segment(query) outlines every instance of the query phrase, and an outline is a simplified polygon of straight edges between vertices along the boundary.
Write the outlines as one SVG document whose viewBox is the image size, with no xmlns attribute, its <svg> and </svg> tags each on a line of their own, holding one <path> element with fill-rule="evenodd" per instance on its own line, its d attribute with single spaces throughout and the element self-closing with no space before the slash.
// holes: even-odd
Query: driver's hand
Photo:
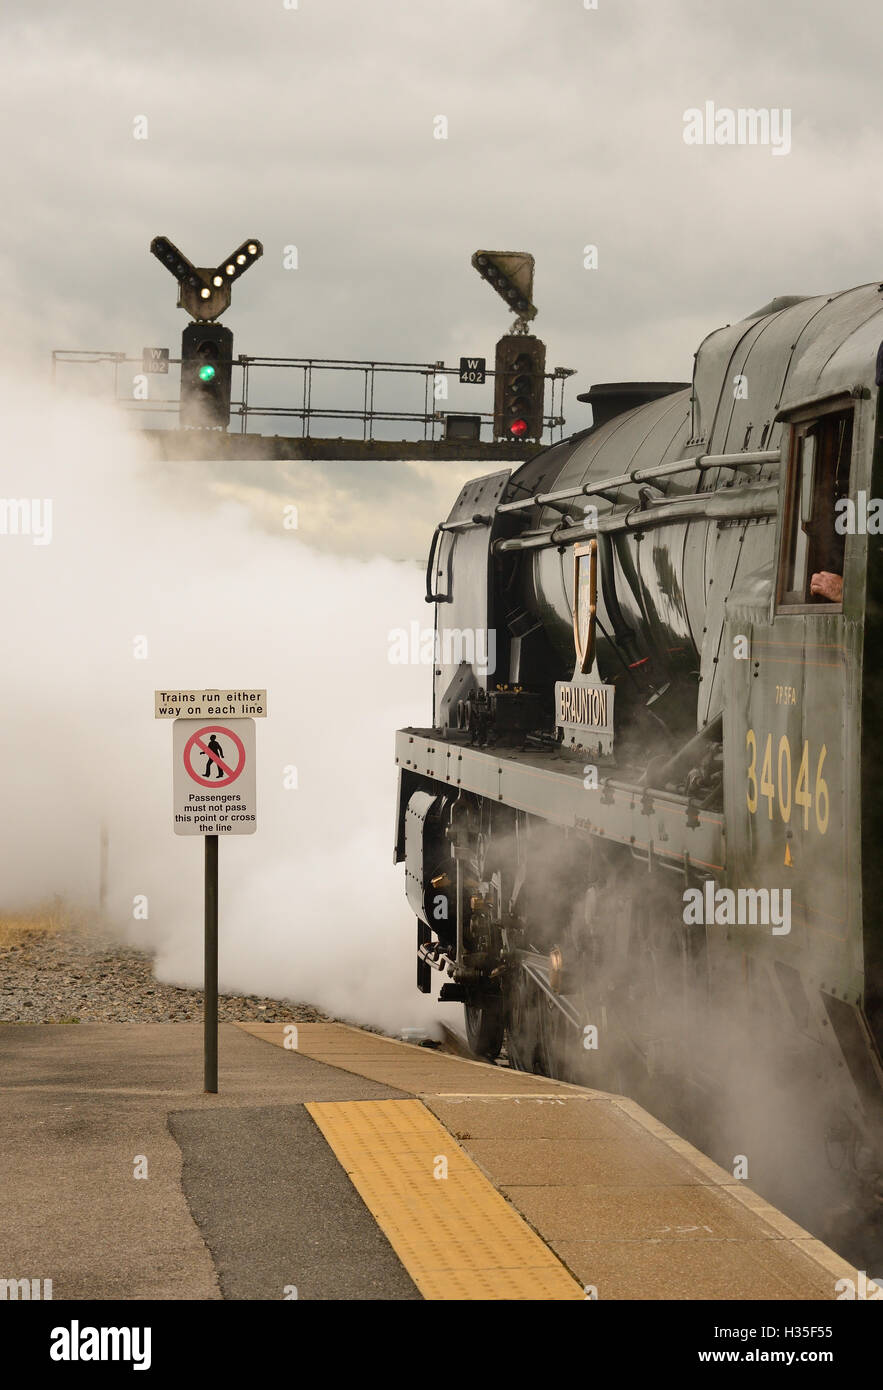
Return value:
<svg viewBox="0 0 883 1390">
<path fill-rule="evenodd" d="M 842 602 L 842 595 L 843 583 L 842 576 L 829 572 L 823 571 L 812 575 L 810 589 L 812 595 L 819 595 L 832 602 Z"/>
</svg>

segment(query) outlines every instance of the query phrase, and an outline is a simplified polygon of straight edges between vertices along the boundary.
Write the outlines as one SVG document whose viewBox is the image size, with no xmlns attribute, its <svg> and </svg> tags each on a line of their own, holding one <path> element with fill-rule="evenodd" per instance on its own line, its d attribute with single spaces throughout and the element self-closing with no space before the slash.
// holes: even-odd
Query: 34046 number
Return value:
<svg viewBox="0 0 883 1390">
<path fill-rule="evenodd" d="M 783 822 L 790 823 L 792 813 L 799 814 L 795 807 L 803 810 L 803 829 L 809 829 L 810 813 L 814 808 L 816 828 L 825 835 L 829 824 L 830 802 L 828 786 L 822 774 L 828 748 L 823 744 L 815 762 L 815 776 L 811 783 L 809 741 L 804 741 L 795 781 L 793 775 L 793 762 L 790 741 L 787 735 L 782 735 L 778 744 L 774 783 L 773 752 L 773 735 L 767 734 L 758 775 L 758 745 L 756 731 L 749 729 L 746 735 L 746 751 L 749 757 L 747 773 L 748 784 L 746 796 L 748 812 L 757 813 L 760 799 L 766 799 L 768 818 L 773 820 L 773 803 L 777 802 L 779 816 Z"/>
</svg>

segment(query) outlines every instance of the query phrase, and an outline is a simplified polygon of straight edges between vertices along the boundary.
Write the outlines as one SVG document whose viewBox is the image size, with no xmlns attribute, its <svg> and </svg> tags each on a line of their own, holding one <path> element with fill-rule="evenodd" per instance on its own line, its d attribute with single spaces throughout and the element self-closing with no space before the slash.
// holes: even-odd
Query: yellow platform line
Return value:
<svg viewBox="0 0 883 1390">
<path fill-rule="evenodd" d="M 486 1178 L 450 1134 L 418 1099 L 307 1103 L 307 1109 L 424 1298 L 432 1300 L 582 1300 L 586 1295 L 552 1252 Z"/>
</svg>

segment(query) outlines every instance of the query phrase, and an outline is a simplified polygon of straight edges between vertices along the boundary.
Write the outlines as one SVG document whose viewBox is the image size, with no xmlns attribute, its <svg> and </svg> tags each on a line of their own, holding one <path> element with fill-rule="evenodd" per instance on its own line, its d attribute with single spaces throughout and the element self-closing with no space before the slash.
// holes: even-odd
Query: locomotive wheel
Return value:
<svg viewBox="0 0 883 1390">
<path fill-rule="evenodd" d="M 539 1041 L 536 990 L 532 982 L 522 969 L 517 968 L 509 984 L 506 1014 L 506 1044 L 510 1066 L 514 1069 L 534 1073 Z"/>
<path fill-rule="evenodd" d="M 501 1051 L 504 1035 L 504 1016 L 502 995 L 498 993 L 477 992 L 464 1006 L 465 1022 L 468 1045 L 475 1055 L 489 1061 L 494 1061 Z"/>
<path fill-rule="evenodd" d="M 568 1025 L 562 1014 L 553 1001 L 537 990 L 538 1044 L 533 1068 L 535 1072 L 561 1081 L 566 1078 L 567 1070 L 566 1054 L 568 1038 Z"/>
</svg>

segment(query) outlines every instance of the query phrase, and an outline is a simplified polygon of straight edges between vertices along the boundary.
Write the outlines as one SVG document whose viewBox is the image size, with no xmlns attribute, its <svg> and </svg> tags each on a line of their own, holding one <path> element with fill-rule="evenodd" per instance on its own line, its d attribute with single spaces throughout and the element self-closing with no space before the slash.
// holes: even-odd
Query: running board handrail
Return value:
<svg viewBox="0 0 883 1390">
<path fill-rule="evenodd" d="M 778 483 L 762 483 L 688 494 L 675 499 L 650 499 L 646 504 L 634 503 L 592 521 L 588 519 L 568 525 L 561 524 L 523 533 L 517 537 L 497 540 L 493 545 L 494 553 L 503 553 L 562 546 L 600 534 L 649 530 L 666 525 L 695 520 L 744 520 L 776 515 L 778 508 Z"/>
<path fill-rule="evenodd" d="M 516 513 L 538 506 L 553 506 L 585 496 L 598 495 L 610 490 L 689 472 L 703 472 L 718 468 L 738 469 L 746 465 L 759 466 L 781 463 L 781 448 L 715 455 L 707 454 L 657 465 L 584 484 L 578 487 L 534 495 L 528 498 L 497 505 L 496 514 Z"/>
</svg>

